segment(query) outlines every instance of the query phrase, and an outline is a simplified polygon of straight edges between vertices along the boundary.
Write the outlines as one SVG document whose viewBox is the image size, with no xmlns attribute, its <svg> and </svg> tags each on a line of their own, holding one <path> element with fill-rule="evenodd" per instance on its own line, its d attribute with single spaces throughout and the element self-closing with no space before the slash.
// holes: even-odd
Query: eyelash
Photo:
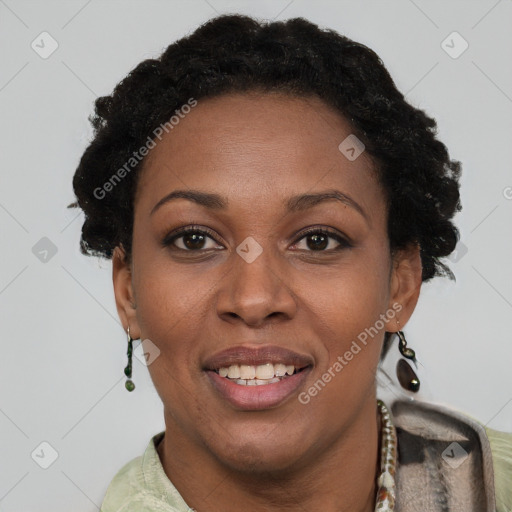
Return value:
<svg viewBox="0 0 512 512">
<path fill-rule="evenodd" d="M 215 238 L 214 234 L 211 230 L 197 226 L 191 226 L 179 229 L 177 232 L 169 234 L 163 239 L 162 244 L 163 247 L 167 247 L 171 246 L 172 249 L 184 252 L 197 253 L 204 251 L 208 251 L 213 249 L 197 249 L 199 250 L 182 249 L 173 245 L 176 240 L 188 234 L 199 234 L 206 235 L 220 245 Z M 293 245 L 296 244 L 309 235 L 314 234 L 321 234 L 334 239 L 340 244 L 338 247 L 328 250 L 318 250 L 320 251 L 307 250 L 307 252 L 316 253 L 327 253 L 336 252 L 353 246 L 349 241 L 337 233 L 325 228 L 317 228 L 313 227 L 301 233 Z"/>
</svg>

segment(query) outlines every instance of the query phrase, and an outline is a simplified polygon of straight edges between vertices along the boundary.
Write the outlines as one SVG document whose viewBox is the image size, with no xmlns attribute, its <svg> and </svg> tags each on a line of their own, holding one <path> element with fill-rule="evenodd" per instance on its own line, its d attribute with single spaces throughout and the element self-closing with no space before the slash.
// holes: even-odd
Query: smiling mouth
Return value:
<svg viewBox="0 0 512 512">
<path fill-rule="evenodd" d="M 202 367 L 215 394 L 237 410 L 252 411 L 271 409 L 276 408 L 288 401 L 304 384 L 315 364 L 314 358 L 277 345 L 253 345 L 246 344 L 231 347 L 216 353 L 203 362 Z"/>
<path fill-rule="evenodd" d="M 259 386 L 277 383 L 305 370 L 309 366 L 298 367 L 281 363 L 272 364 L 271 362 L 258 365 L 241 365 L 235 364 L 214 370 L 219 376 L 241 386 Z"/>
</svg>

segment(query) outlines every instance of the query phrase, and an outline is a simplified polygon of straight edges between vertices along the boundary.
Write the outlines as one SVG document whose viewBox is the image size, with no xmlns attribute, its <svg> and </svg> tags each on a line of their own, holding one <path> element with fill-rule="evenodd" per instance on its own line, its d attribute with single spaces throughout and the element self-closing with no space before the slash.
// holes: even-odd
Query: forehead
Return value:
<svg viewBox="0 0 512 512">
<path fill-rule="evenodd" d="M 224 95 L 217 97 L 198 100 L 197 106 L 181 118 L 169 133 L 165 133 L 146 157 L 137 189 L 137 206 L 147 211 L 164 195 L 175 189 L 193 188 L 217 192 L 238 202 L 279 201 L 285 196 L 316 189 L 337 188 L 355 195 L 370 195 L 363 202 L 372 200 L 382 192 L 377 182 L 373 160 L 363 151 L 356 159 L 350 160 L 340 148 L 340 144 L 354 136 L 350 123 L 340 114 L 317 97 L 298 97 L 277 93 L 250 92 Z"/>
</svg>

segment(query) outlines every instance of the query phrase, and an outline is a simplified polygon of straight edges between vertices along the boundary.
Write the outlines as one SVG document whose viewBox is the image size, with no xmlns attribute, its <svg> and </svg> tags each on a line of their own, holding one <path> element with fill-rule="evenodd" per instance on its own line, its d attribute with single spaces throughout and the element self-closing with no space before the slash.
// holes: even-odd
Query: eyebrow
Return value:
<svg viewBox="0 0 512 512">
<path fill-rule="evenodd" d="M 368 221 L 368 217 L 366 213 L 363 209 L 354 199 L 338 190 L 334 189 L 312 194 L 302 194 L 288 198 L 285 202 L 285 207 L 288 212 L 297 212 L 306 210 L 326 201 L 336 200 L 352 208 L 358 212 Z M 219 210 L 226 209 L 228 205 L 228 199 L 215 193 L 209 193 L 196 190 L 176 190 L 168 194 L 158 201 L 152 209 L 149 215 L 152 215 L 163 205 L 180 198 L 192 201 L 204 207 L 214 210 Z"/>
</svg>

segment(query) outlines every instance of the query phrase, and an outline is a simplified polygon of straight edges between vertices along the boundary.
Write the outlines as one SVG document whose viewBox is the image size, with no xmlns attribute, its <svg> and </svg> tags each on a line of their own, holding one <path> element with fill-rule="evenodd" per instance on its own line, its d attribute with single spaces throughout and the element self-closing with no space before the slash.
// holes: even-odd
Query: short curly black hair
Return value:
<svg viewBox="0 0 512 512">
<path fill-rule="evenodd" d="M 155 128 L 165 123 L 190 100 L 253 90 L 283 92 L 297 97 L 314 95 L 339 112 L 350 122 L 354 133 L 365 145 L 365 149 L 377 164 L 378 176 L 387 197 L 389 243 L 391 252 L 413 243 L 420 246 L 422 265 L 422 280 L 426 281 L 437 275 L 455 278 L 450 269 L 439 260 L 453 252 L 460 234 L 451 221 L 454 214 L 461 209 L 459 192 L 460 162 L 450 159 L 445 145 L 436 139 L 437 129 L 436 121 L 408 103 L 398 90 L 378 55 L 366 46 L 328 29 L 323 29 L 302 18 L 276 22 L 261 22 L 244 15 L 222 15 L 208 21 L 191 34 L 168 46 L 159 58 L 145 60 L 135 67 L 115 88 L 112 95 L 100 97 L 95 101 L 95 115 L 89 118 L 94 128 L 94 136 L 82 157 L 74 175 L 73 186 L 77 201 L 67 207 L 80 207 L 85 215 L 80 244 L 82 254 L 111 258 L 116 245 L 123 246 L 127 259 L 131 260 L 134 202 L 138 176 L 145 159 L 138 160 L 109 193 L 97 193 L 133 156 L 146 140 L 155 140 Z"/>
</svg>

